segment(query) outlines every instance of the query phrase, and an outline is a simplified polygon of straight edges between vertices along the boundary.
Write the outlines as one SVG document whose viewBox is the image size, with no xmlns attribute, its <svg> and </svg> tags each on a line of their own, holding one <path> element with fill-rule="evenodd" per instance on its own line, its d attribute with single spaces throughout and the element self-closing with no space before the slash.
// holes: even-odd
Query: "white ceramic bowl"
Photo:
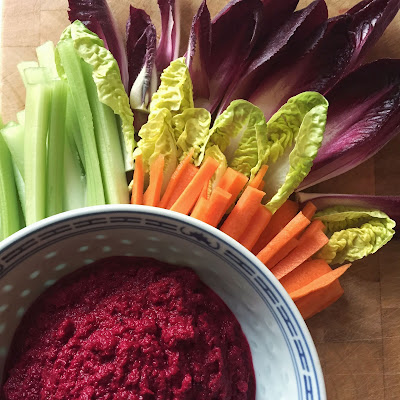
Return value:
<svg viewBox="0 0 400 400">
<path fill-rule="evenodd" d="M 295 305 L 279 283 L 261 262 L 242 246 L 218 230 L 194 219 L 174 212 L 152 207 L 120 205 L 92 207 L 64 213 L 47 219 L 25 228 L 0 243 L 0 371 L 2 371 L 10 342 L 21 317 L 32 302 L 48 287 L 61 277 L 88 263 L 101 258 L 118 255 L 147 256 L 171 263 L 188 266 L 194 269 L 205 283 L 211 287 L 228 305 L 239 321 L 250 345 L 256 377 L 257 391 L 256 400 L 325 400 L 326 396 L 323 378 L 317 354 L 308 330 Z"/>
</svg>

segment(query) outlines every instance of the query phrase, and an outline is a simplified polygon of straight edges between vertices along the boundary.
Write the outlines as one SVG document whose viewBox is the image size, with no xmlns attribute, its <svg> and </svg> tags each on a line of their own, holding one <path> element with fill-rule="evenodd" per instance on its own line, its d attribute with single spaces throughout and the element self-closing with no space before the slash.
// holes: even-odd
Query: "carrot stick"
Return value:
<svg viewBox="0 0 400 400">
<path fill-rule="evenodd" d="M 179 164 L 171 177 L 164 194 L 160 202 L 159 207 L 163 208 L 167 208 L 168 203 L 172 195 L 175 190 L 178 183 L 182 177 L 182 175 L 185 171 L 190 163 L 195 149 L 191 149 L 191 150 L 188 154 Z"/>
<path fill-rule="evenodd" d="M 238 196 L 245 186 L 248 180 L 246 176 L 243 174 L 228 167 L 227 169 L 219 182 L 217 186 L 226 191 L 232 194 L 231 199 L 226 211 L 228 210 L 231 205 L 235 202 Z"/>
<path fill-rule="evenodd" d="M 325 245 L 329 240 L 327 236 L 323 232 L 319 230 L 314 233 L 314 235 L 307 240 L 300 241 L 299 245 L 282 260 L 272 269 L 272 272 L 277 279 L 281 279 L 281 278 L 289 273 L 308 259 Z"/>
<path fill-rule="evenodd" d="M 263 180 L 262 180 L 257 188 L 260 190 L 264 190 L 265 185 L 265 181 Z"/>
<path fill-rule="evenodd" d="M 260 184 L 264 182 L 263 179 L 268 169 L 268 165 L 262 165 L 260 169 L 254 178 L 249 182 L 249 186 L 251 186 L 257 188 L 261 185 Z"/>
<path fill-rule="evenodd" d="M 201 166 L 196 174 L 175 202 L 170 209 L 173 211 L 179 212 L 188 215 L 192 210 L 203 188 L 205 183 L 209 181 L 214 173 L 218 167 L 218 161 L 217 161 L 211 157 L 208 157 Z"/>
<path fill-rule="evenodd" d="M 263 205 L 259 204 L 259 206 L 257 210 L 251 219 L 249 224 L 245 232 L 240 236 L 239 241 L 243 246 L 250 250 L 255 244 L 261 234 L 264 230 L 268 224 L 273 214 Z"/>
<path fill-rule="evenodd" d="M 290 293 L 295 291 L 307 285 L 316 279 L 328 273 L 332 270 L 325 260 L 319 259 L 313 259 L 303 263 L 291 272 L 282 278 L 281 278 L 280 282 L 287 292 Z"/>
<path fill-rule="evenodd" d="M 161 153 L 150 167 L 150 182 L 148 187 L 143 196 L 143 204 L 151 206 L 158 206 L 160 199 L 161 190 L 163 179 L 164 161 L 164 157 Z"/>
<path fill-rule="evenodd" d="M 326 229 L 326 228 L 324 224 L 321 220 L 313 220 L 309 226 L 299 237 L 301 242 L 309 240 L 315 235 L 317 231 L 322 231 L 323 233 Z"/>
<path fill-rule="evenodd" d="M 220 230 L 235 239 L 238 240 L 245 231 L 258 208 L 265 193 L 255 188 L 248 186 L 240 197 L 237 203 L 223 224 Z"/>
<path fill-rule="evenodd" d="M 204 222 L 206 218 L 207 212 L 210 207 L 210 200 L 203 197 L 200 197 L 197 202 L 191 214 L 192 217 Z"/>
<path fill-rule="evenodd" d="M 295 301 L 299 300 L 299 299 L 326 287 L 331 284 L 343 274 L 352 264 L 346 264 L 331 271 L 318 278 L 302 288 L 290 293 L 291 298 Z"/>
<path fill-rule="evenodd" d="M 135 164 L 135 168 L 133 178 L 132 194 L 131 199 L 131 204 L 135 204 L 142 205 L 143 203 L 144 176 L 144 172 L 143 159 L 141 154 L 136 157 Z"/>
<path fill-rule="evenodd" d="M 207 209 L 204 221 L 210 225 L 216 227 L 219 223 L 224 215 L 228 205 L 231 199 L 232 195 L 226 191 L 220 188 L 216 187 L 211 194 L 209 201 L 209 208 Z"/>
<path fill-rule="evenodd" d="M 338 279 L 336 279 L 329 285 L 321 289 L 307 295 L 299 299 L 295 303 L 304 319 L 307 319 L 320 312 L 332 304 L 336 301 L 342 296 L 344 292 L 342 288 Z"/>
<path fill-rule="evenodd" d="M 302 210 L 303 214 L 309 219 L 311 220 L 315 213 L 317 208 L 316 207 L 311 201 L 308 201 Z"/>
<path fill-rule="evenodd" d="M 289 240 L 286 245 L 282 247 L 282 249 L 277 252 L 270 260 L 267 266 L 271 269 L 289 254 L 292 250 L 298 246 L 299 242 L 299 240 L 295 238 Z"/>
<path fill-rule="evenodd" d="M 306 227 L 310 224 L 310 220 L 303 215 L 301 211 L 268 243 L 257 255 L 257 256 L 266 266 L 273 256 L 286 245 L 286 243 L 295 237 Z"/>
<path fill-rule="evenodd" d="M 210 180 L 205 183 L 198 199 L 191 213 L 191 217 L 192 216 L 203 221 L 204 220 L 199 218 L 199 216 L 205 211 L 199 212 L 201 211 L 196 209 L 200 206 L 202 210 L 206 210 L 204 208 L 205 204 L 209 204 L 206 202 L 200 200 L 204 199 L 202 200 L 207 200 L 208 198 L 208 193 L 210 184 Z"/>
<path fill-rule="evenodd" d="M 173 192 L 168 200 L 166 208 L 169 210 L 192 180 L 197 173 L 199 169 L 192 164 L 188 164 L 185 169 L 182 173 L 179 180 L 177 181 Z"/>
<path fill-rule="evenodd" d="M 251 251 L 255 254 L 258 254 L 284 227 L 286 225 L 295 217 L 298 211 L 298 203 L 288 200 L 274 213 L 267 227 L 261 235 L 259 239 Z"/>
</svg>

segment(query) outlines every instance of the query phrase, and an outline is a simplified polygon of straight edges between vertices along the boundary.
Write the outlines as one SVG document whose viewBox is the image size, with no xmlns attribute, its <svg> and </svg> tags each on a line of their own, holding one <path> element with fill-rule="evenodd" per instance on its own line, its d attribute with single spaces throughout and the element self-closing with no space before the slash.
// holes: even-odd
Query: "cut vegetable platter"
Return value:
<svg viewBox="0 0 400 400">
<path fill-rule="evenodd" d="M 398 333 L 400 326 L 400 241 L 393 239 L 375 254 L 354 262 L 350 269 L 339 279 L 345 294 L 329 308 L 307 320 L 308 325 L 319 353 L 325 377 L 328 399 L 400 399 L 400 339 Z M 58 43 L 61 33 L 69 23 L 67 14 L 68 2 L 56 0 L 43 0 L 36 2 L 25 0 L 17 3 L 10 0 L 4 0 L 2 14 L 3 29 L 2 33 L 1 78 L 1 112 L 4 122 L 15 120 L 17 113 L 25 108 L 25 87 L 18 73 L 17 63 L 36 59 L 36 48 L 48 40 Z M 335 173 L 328 161 L 322 162 L 319 172 L 317 167 L 305 180 L 304 187 L 307 192 L 322 193 L 344 193 L 371 195 L 400 195 L 399 175 L 400 165 L 398 154 L 400 136 L 396 136 L 373 157 L 365 161 L 349 171 L 318 184 L 321 172 L 326 175 Z M 346 92 L 346 87 L 352 87 L 358 79 L 366 79 L 373 74 L 375 82 L 380 80 L 375 77 L 383 71 L 384 80 L 390 73 L 392 67 L 394 77 L 400 69 L 395 65 L 389 68 L 386 61 L 382 61 L 376 66 L 362 71 L 363 76 L 355 75 L 336 90 L 327 93 L 327 97 L 330 103 L 331 116 L 329 113 L 327 131 L 332 128 L 329 119 L 333 120 L 336 113 L 338 120 L 352 119 L 346 112 L 355 106 L 351 90 Z M 251 94 L 246 92 L 246 87 L 238 85 L 226 91 L 232 97 L 218 98 L 218 86 L 215 82 L 206 89 L 211 100 L 205 103 L 197 102 L 197 106 L 204 106 L 216 114 L 221 114 L 233 99 L 244 97 L 262 107 L 267 121 L 282 104 L 278 104 L 276 108 L 265 105 L 268 101 L 254 89 Z M 400 15 L 397 15 L 377 43 L 372 46 L 364 58 L 363 63 L 385 58 L 400 58 L 400 51 L 398 47 L 398 39 L 400 35 Z M 267 70 L 274 78 L 266 81 L 263 90 L 278 93 L 270 98 L 279 103 L 281 94 L 298 94 L 285 90 L 299 77 L 305 79 L 314 76 L 307 69 L 313 70 L 318 58 L 309 57 L 306 61 L 299 65 L 298 76 L 292 74 L 289 80 L 272 65 Z M 125 25 L 129 15 L 129 5 L 143 9 L 150 15 L 159 35 L 161 24 L 157 2 L 138 0 L 134 2 L 109 0 L 109 4 L 120 32 L 124 36 Z M 206 207 L 207 201 L 212 201 L 214 217 L 219 204 L 220 209 L 225 210 L 229 208 L 228 190 L 229 176 L 221 174 L 224 184 L 220 184 L 220 189 L 212 191 L 209 199 L 197 203 L 191 214 L 217 226 L 218 221 L 213 221 Z M 185 55 L 192 19 L 202 3 L 198 0 L 180 0 L 181 38 L 179 56 Z M 277 174 L 274 166 L 265 177 L 265 184 L 255 183 L 264 170 L 250 162 L 252 168 L 240 171 L 250 177 L 250 190 L 244 190 L 242 198 L 258 198 L 261 190 L 269 191 L 272 182 Z M 274 43 L 285 40 L 285 34 L 289 35 L 291 29 L 298 23 L 306 38 L 314 37 L 317 41 L 318 31 L 313 32 L 314 36 L 306 34 L 314 22 L 323 16 L 323 6 L 319 4 L 305 13 L 297 15 L 299 20 L 285 25 L 286 29 L 282 29 L 282 34 Z M 270 247 L 266 253 L 260 246 L 259 258 L 267 265 L 275 258 L 275 267 L 271 270 L 278 276 L 291 268 L 290 259 L 281 255 L 282 247 L 272 254 Z M 324 99 L 310 94 L 305 101 L 304 97 L 294 100 L 295 106 L 315 122 L 321 113 L 315 110 L 319 107 L 324 110 Z M 232 222 L 229 218 L 219 224 L 220 228 L 250 248 L 255 246 L 248 234 L 245 238 L 242 232 L 237 233 L 238 219 Z M 299 236 L 301 223 L 296 223 L 295 230 L 291 232 L 291 240 L 297 242 L 297 255 L 292 251 L 292 262 L 307 256 L 310 246 L 304 246 L 307 229 L 303 236 Z M 284 202 L 282 191 L 269 197 L 268 207 L 258 214 L 253 215 L 254 221 L 264 218 L 269 219 L 269 213 L 276 211 Z M 186 148 L 190 140 L 189 135 L 184 141 L 177 140 L 181 153 L 180 161 L 191 157 L 201 165 L 201 143 L 191 152 Z M 356 4 L 356 0 L 335 1 L 326 0 L 330 17 L 343 13 Z M 64 67 L 64 71 L 68 79 L 68 70 L 71 66 L 71 55 L 66 39 L 64 45 L 59 46 L 58 54 Z M 169 208 L 178 211 L 193 207 L 187 199 L 194 192 L 189 192 L 187 198 L 174 202 L 164 198 L 164 204 L 171 203 Z M 219 156 L 205 151 L 202 174 L 207 178 L 197 180 L 201 183 L 208 180 L 207 173 L 212 175 L 214 171 L 207 155 Z M 195 98 L 204 97 L 204 90 L 207 85 L 200 84 L 204 75 L 200 73 L 195 76 L 194 87 Z M 225 5 L 225 1 L 216 0 L 208 2 L 208 6 L 211 16 L 215 16 Z M 292 295 L 301 311 L 310 311 L 307 305 L 301 304 L 302 292 L 296 287 L 292 288 Z M 144 194 L 147 204 L 151 204 L 152 198 L 157 196 L 157 185 L 152 186 L 150 169 L 150 189 Z M 168 156 L 153 159 L 154 173 L 157 176 L 157 168 L 164 166 L 164 179 Z M 234 150 L 228 161 L 234 165 L 244 165 L 239 152 Z M 33 222 L 41 214 L 40 205 L 34 209 L 24 210 Z M 341 25 L 329 26 L 327 33 L 340 36 L 340 29 L 345 29 L 346 20 Z M 336 261 L 342 265 L 346 259 L 338 250 L 330 259 L 325 253 L 323 258 Z M 117 195 L 118 185 L 113 182 L 114 186 L 105 185 L 105 196 Z M 393 85 L 389 84 L 379 94 L 385 96 L 394 88 L 398 91 L 398 81 L 393 80 Z M 321 198 L 314 202 L 319 209 L 333 201 L 329 198 Z M 295 54 L 304 43 L 292 41 L 290 50 Z M 214 126 L 221 126 L 219 135 L 223 135 L 224 122 L 222 113 L 220 121 L 215 120 Z M 53 100 L 58 97 L 54 93 L 64 91 L 63 84 L 53 88 Z M 28 72 L 26 76 L 33 81 L 44 78 Z M 257 112 L 247 105 L 240 104 L 238 108 L 243 107 L 253 113 L 257 119 Z M 140 157 L 146 158 L 146 148 L 139 145 Z M 31 104 L 39 103 L 40 99 L 31 92 Z M 358 109 L 359 114 L 370 112 L 371 108 L 365 108 L 361 105 Z M 309 5 L 310 1 L 301 1 L 297 8 L 301 9 Z M 381 221 L 388 226 L 381 214 L 371 216 Z M 318 131 L 318 121 L 311 124 L 311 130 Z M 369 208 L 370 200 L 364 198 L 364 204 L 356 204 Z M 364 222 L 368 222 L 371 215 L 358 216 Z M 246 212 L 254 203 L 249 200 L 244 207 Z M 97 200 L 95 190 L 90 191 L 94 204 Z M 357 40 L 367 42 L 365 31 Z M 235 78 L 234 73 L 226 82 L 226 88 Z M 283 277 L 282 282 L 286 288 L 291 286 L 290 279 L 285 282 Z M 115 173 L 111 169 L 116 167 L 110 162 L 110 176 L 114 177 Z M 321 219 L 329 222 L 330 215 L 320 215 Z M 107 113 L 101 114 L 104 107 L 100 106 L 99 112 L 107 121 Z M 82 72 L 85 80 L 90 73 L 90 69 Z M 161 65 L 165 60 L 156 57 L 156 64 Z M 223 148 L 223 144 L 215 139 L 212 143 Z M 280 254 L 285 262 L 276 260 L 276 253 Z M 138 183 L 133 179 L 133 191 L 137 190 Z M 199 38 L 197 51 L 202 51 L 202 44 Z M 377 28 L 383 19 L 378 16 L 376 24 Z M 338 204 L 342 204 L 343 198 L 333 199 Z M 174 123 L 178 127 L 180 118 L 178 114 Z M 335 100 L 341 96 L 346 98 L 346 102 Z M 176 194 L 176 189 L 171 188 L 171 198 Z M 149 110 L 158 108 L 155 101 Z M 212 68 L 218 72 L 218 67 L 211 62 Z M 287 59 L 285 53 L 277 62 Z M 159 112 L 153 121 L 163 117 Z M 334 54 L 335 49 L 331 46 L 329 54 Z M 162 191 L 168 193 L 166 182 Z M 325 244 L 323 233 L 321 239 L 321 246 Z M 170 168 L 170 176 L 175 169 L 176 165 Z M 308 229 L 314 229 L 315 224 L 311 223 Z M 349 153 L 346 160 L 350 157 L 354 157 L 354 153 Z M 391 19 L 390 12 L 383 17 Z M 395 1 L 386 1 L 394 6 Z M 181 124 L 187 122 L 181 117 Z M 275 157 L 271 149 L 271 159 Z M 329 157 L 329 152 L 325 152 L 325 157 Z M 392 126 L 399 125 L 395 120 Z M 272 123 L 269 130 L 275 129 Z M 125 159 L 125 164 L 129 164 L 129 160 Z M 70 200 L 79 202 L 79 198 Z M 58 212 L 54 209 L 46 212 Z M 398 211 L 392 218 L 398 217 Z M 356 50 L 354 57 L 359 57 Z M 283 74 L 290 74 L 284 69 Z M 220 84 L 223 79 L 215 81 Z M 303 209 L 305 215 L 309 210 Z M 193 67 L 190 73 L 195 74 Z M 310 117 L 314 109 L 315 115 Z M 248 79 L 254 79 L 255 74 Z M 33 118 L 27 112 L 28 118 Z M 238 208 L 235 213 L 241 213 Z M 344 129 L 345 133 L 351 129 Z M 242 191 L 243 186 L 237 189 Z M 313 45 L 308 44 L 312 50 Z M 248 160 L 246 153 L 244 159 Z M 204 18 L 204 13 L 199 17 Z M 261 70 L 266 66 L 261 65 Z M 307 195 L 302 199 L 307 200 Z M 268 176 L 272 177 L 268 182 Z M 200 197 L 204 195 L 204 189 Z M 160 102 L 162 108 L 162 97 Z M 306 90 L 311 90 L 306 86 Z M 279 117 L 275 119 L 279 122 Z M 390 212 L 385 210 L 390 216 Z"/>
</svg>

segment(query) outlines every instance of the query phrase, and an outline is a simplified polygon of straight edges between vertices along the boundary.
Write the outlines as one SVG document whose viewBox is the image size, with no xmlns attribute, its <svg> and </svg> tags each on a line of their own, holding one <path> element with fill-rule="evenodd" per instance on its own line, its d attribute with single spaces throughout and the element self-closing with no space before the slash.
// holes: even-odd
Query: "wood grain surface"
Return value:
<svg viewBox="0 0 400 400">
<path fill-rule="evenodd" d="M 376 254 L 354 264 L 341 280 L 346 294 L 331 307 L 307 322 L 317 348 L 324 373 L 329 400 L 400 400 L 400 240 L 390 243 Z M 57 41 L 67 23 L 67 0 L 3 0 L 3 21 L 1 69 L 1 111 L 5 122 L 15 119 L 16 112 L 24 108 L 25 91 L 15 66 L 21 61 L 35 59 L 35 47 L 48 40 Z M 400 159 L 398 155 L 400 146 L 400 135 L 373 158 L 350 172 L 314 187 L 312 191 L 345 193 L 390 194 L 400 195 Z M 391 57 L 400 58 L 400 48 L 398 44 L 400 33 L 400 16 L 399 14 L 369 54 L 368 60 Z M 183 27 L 181 50 L 185 52 L 190 24 L 200 0 L 182 0 L 181 10 Z M 122 34 L 128 17 L 130 1 L 125 0 L 109 0 L 110 4 Z M 156 0 L 138 0 L 130 4 L 144 9 L 150 14 L 159 32 L 160 21 Z M 355 4 L 357 0 L 327 0 L 330 16 L 343 12 Z M 215 15 L 227 1 L 221 0 L 208 0 L 211 15 Z M 302 7 L 311 1 L 300 1 Z"/>
</svg>

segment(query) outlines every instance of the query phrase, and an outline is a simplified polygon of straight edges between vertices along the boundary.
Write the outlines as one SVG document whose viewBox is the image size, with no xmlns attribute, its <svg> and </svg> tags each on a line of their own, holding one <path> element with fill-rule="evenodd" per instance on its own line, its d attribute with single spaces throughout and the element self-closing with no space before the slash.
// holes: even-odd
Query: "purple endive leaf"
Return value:
<svg viewBox="0 0 400 400">
<path fill-rule="evenodd" d="M 179 0 L 158 0 L 161 17 L 161 32 L 159 44 L 157 48 L 155 63 L 158 71 L 160 74 L 174 59 L 178 58 L 180 41 L 180 19 Z"/>
<path fill-rule="evenodd" d="M 254 53 L 239 77 L 239 82 L 233 81 L 227 91 L 219 109 L 221 113 L 230 103 L 233 99 L 248 98 L 252 93 L 258 82 L 262 81 L 273 67 L 279 65 L 279 55 L 286 52 L 290 54 L 293 59 L 295 55 L 300 56 L 311 49 L 324 33 L 326 26 L 322 24 L 327 18 L 327 8 L 324 0 L 316 0 L 307 7 L 294 13 L 279 29 L 276 33 L 263 42 Z"/>
<path fill-rule="evenodd" d="M 400 196 L 381 196 L 369 195 L 347 194 L 332 194 L 310 193 L 301 192 L 296 194 L 297 201 L 303 204 L 310 200 L 317 208 L 318 211 L 326 208 L 340 205 L 341 206 L 352 206 L 370 209 L 377 209 L 384 212 L 400 226 Z"/>
<path fill-rule="evenodd" d="M 143 107 L 146 108 L 151 98 L 151 96 L 156 89 L 157 79 L 155 68 L 156 32 L 155 28 L 150 18 L 144 10 L 138 9 L 130 6 L 130 16 L 127 23 L 127 46 L 129 79 L 129 88 L 132 108 L 135 109 Z"/>
<path fill-rule="evenodd" d="M 206 0 L 203 1 L 193 19 L 190 34 L 188 48 L 186 56 L 186 61 L 192 80 L 194 97 L 198 99 L 208 99 L 210 94 L 209 85 L 208 66 L 210 61 L 211 47 L 211 23 L 210 14 L 206 4 Z"/>
<path fill-rule="evenodd" d="M 400 131 L 400 60 L 384 59 L 363 66 L 353 72 L 339 82 L 326 96 L 329 103 L 328 118 L 323 142 L 309 174 L 299 187 L 300 190 L 341 174 L 355 167 L 374 155 Z"/>
<path fill-rule="evenodd" d="M 106 0 L 68 0 L 69 4 L 68 15 L 71 22 L 78 20 L 82 22 L 85 26 L 100 37 L 103 41 L 106 48 L 111 52 L 118 63 L 121 75 L 122 82 L 126 90 L 128 90 L 128 66 L 126 53 L 124 44 L 117 28 L 117 26 Z"/>
<path fill-rule="evenodd" d="M 196 106 L 206 107 L 211 113 L 215 110 L 219 104 L 228 86 L 232 80 L 241 69 L 252 50 L 257 40 L 263 13 L 263 3 L 259 0 L 231 0 L 212 21 L 211 36 L 211 48 L 207 68 L 209 79 L 209 84 L 210 96 L 205 104 L 203 99 L 195 99 Z"/>
<path fill-rule="evenodd" d="M 355 50 L 350 64 L 350 68 L 354 68 L 355 66 L 359 65 L 367 50 L 372 47 L 381 36 L 389 24 L 393 19 L 397 13 L 400 7 L 400 0 L 363 0 L 347 12 L 354 16 L 353 26 L 355 34 L 354 38 L 355 42 Z"/>
<path fill-rule="evenodd" d="M 291 97 L 303 91 L 317 91 L 324 94 L 336 84 L 341 78 L 347 74 L 360 62 L 360 58 L 380 36 L 384 27 L 397 11 L 397 4 L 388 12 L 386 1 L 380 0 L 370 0 L 369 6 L 362 7 L 344 15 L 330 19 L 327 28 L 322 37 L 313 48 L 301 57 L 293 51 L 285 51 L 274 58 L 275 66 L 268 71 L 264 78 L 251 81 L 246 91 L 252 95 L 241 96 L 260 107 L 264 112 L 267 119 L 282 105 Z M 229 99 L 225 99 L 224 104 L 237 97 L 237 93 Z"/>
<path fill-rule="evenodd" d="M 263 23 L 261 27 L 260 38 L 263 42 L 265 38 L 276 31 L 283 23 L 289 19 L 296 8 L 299 0 L 263 0 Z"/>
<path fill-rule="evenodd" d="M 285 52 L 275 61 L 274 66 L 269 72 L 263 82 L 253 82 L 255 90 L 247 99 L 262 109 L 267 120 L 291 97 L 305 91 L 317 91 L 323 94 L 339 80 L 348 64 L 351 54 L 352 47 L 349 31 L 351 17 L 343 16 L 330 21 L 324 30 L 321 39 L 321 31 L 317 30 L 314 34 L 316 40 L 311 41 L 313 48 L 301 58 L 289 51 Z"/>
</svg>

